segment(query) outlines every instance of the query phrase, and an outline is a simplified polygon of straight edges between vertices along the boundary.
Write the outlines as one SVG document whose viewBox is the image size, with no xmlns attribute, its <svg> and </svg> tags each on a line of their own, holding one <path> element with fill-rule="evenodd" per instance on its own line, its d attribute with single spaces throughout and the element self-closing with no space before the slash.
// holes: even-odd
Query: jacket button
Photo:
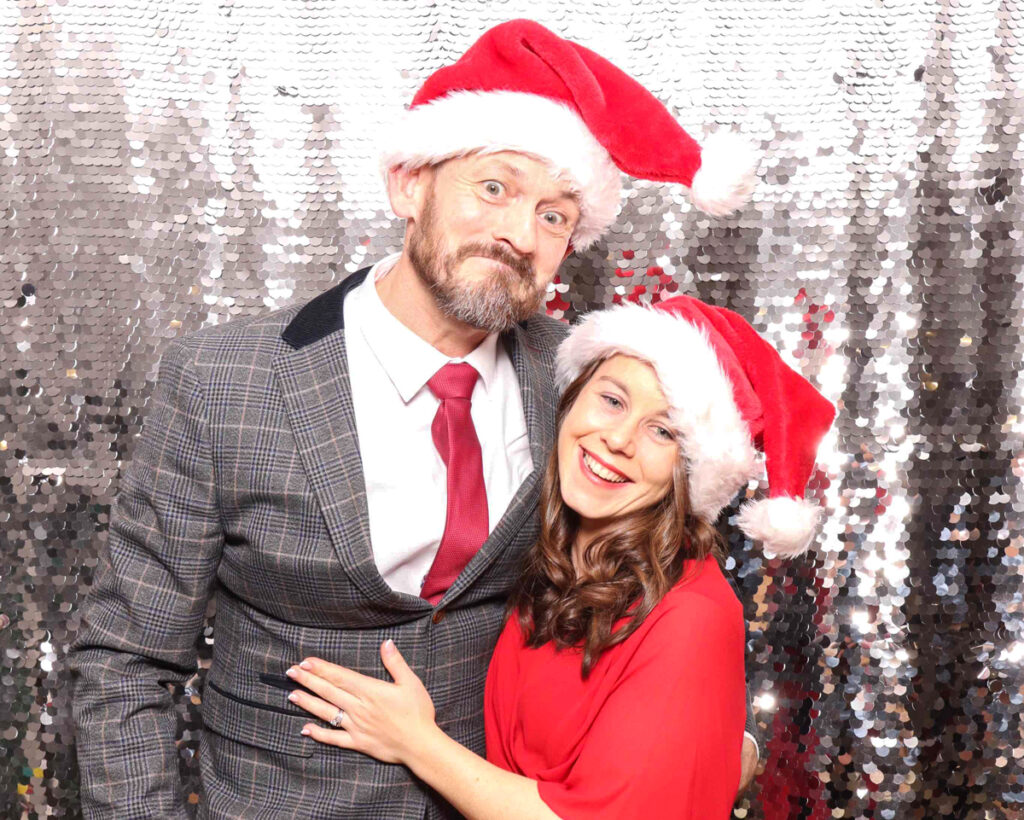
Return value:
<svg viewBox="0 0 1024 820">
<path fill-rule="evenodd" d="M 434 625 L 438 624 L 443 621 L 446 615 L 446 611 L 443 609 L 438 609 L 432 616 L 432 621 Z"/>
</svg>

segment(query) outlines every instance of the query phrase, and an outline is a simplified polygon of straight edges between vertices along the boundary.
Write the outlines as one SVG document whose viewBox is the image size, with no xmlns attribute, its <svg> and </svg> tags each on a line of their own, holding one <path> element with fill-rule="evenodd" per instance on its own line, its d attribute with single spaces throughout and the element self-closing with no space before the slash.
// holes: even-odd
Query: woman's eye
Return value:
<svg viewBox="0 0 1024 820">
<path fill-rule="evenodd" d="M 675 438 L 674 434 L 666 428 L 659 426 L 655 426 L 654 429 L 655 435 L 662 439 L 667 441 Z"/>
<path fill-rule="evenodd" d="M 617 409 L 622 407 L 622 403 L 617 397 L 607 394 L 602 394 L 602 397 L 606 403 L 613 407 Z"/>
<path fill-rule="evenodd" d="M 484 183 L 484 188 L 487 193 L 492 196 L 499 196 L 504 190 L 503 184 L 494 180 L 489 180 Z"/>
</svg>

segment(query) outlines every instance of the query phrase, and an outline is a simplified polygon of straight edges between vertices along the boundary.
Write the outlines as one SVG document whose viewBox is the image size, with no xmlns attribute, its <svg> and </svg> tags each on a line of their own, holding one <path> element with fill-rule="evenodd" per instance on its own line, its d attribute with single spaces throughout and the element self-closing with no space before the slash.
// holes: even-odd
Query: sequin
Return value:
<svg viewBox="0 0 1024 820">
<path fill-rule="evenodd" d="M 110 506 L 144 418 L 159 355 L 171 338 L 309 298 L 401 245 L 402 227 L 389 215 L 376 165 L 375 141 L 429 73 L 458 56 L 488 25 L 526 15 L 607 56 L 657 93 L 698 137 L 708 128 L 736 127 L 765 154 L 754 202 L 738 216 L 714 221 L 695 212 L 679 187 L 629 182 L 618 222 L 595 248 L 569 259 L 550 290 L 547 311 L 566 320 L 614 302 L 688 293 L 741 312 L 841 409 L 808 489 L 829 511 L 815 551 L 789 563 L 763 555 L 723 518 L 749 624 L 750 686 L 764 739 L 765 770 L 734 812 L 740 818 L 1014 818 L 1024 813 L 1024 522 L 1024 399 L 1022 190 L 1023 10 L 1014 0 L 840 4 L 727 0 L 601 2 L 581 14 L 557 4 L 452 2 L 146 4 L 54 1 L 5 5 L 0 13 L 0 374 L 0 785 L 6 817 L 78 816 L 77 783 L 65 655 L 108 526 Z M 178 693 L 180 766 L 191 805 L 197 801 L 199 693 L 215 630 L 213 619 L 198 640 L 202 670 Z"/>
</svg>

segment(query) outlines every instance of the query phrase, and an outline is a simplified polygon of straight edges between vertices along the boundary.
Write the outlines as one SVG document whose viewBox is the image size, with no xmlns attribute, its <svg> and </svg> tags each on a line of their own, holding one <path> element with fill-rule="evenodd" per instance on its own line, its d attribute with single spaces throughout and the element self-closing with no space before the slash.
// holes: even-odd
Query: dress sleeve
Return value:
<svg viewBox="0 0 1024 820">
<path fill-rule="evenodd" d="M 578 757 L 563 781 L 540 781 L 539 796 L 563 820 L 636 817 L 711 820 L 728 818 L 738 790 L 745 709 L 744 657 L 742 614 L 736 609 L 699 595 L 685 596 L 657 621 L 646 635 L 583 740 Z"/>
<path fill-rule="evenodd" d="M 500 635 L 491 660 L 485 684 L 484 705 L 486 756 L 488 761 L 508 771 L 516 771 L 513 754 L 510 748 L 510 725 L 512 721 L 510 713 L 513 706 L 508 693 L 514 688 L 516 680 L 516 654 L 521 638 L 513 615 L 507 622 Z"/>
</svg>

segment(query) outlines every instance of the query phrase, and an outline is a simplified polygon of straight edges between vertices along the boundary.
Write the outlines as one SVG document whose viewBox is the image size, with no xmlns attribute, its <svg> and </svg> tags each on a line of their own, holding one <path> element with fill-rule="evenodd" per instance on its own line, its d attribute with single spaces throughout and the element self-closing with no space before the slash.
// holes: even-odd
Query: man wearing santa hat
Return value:
<svg viewBox="0 0 1024 820">
<path fill-rule="evenodd" d="M 621 174 L 688 186 L 695 206 L 714 215 L 728 214 L 748 200 L 757 159 L 729 134 L 700 147 L 649 92 L 606 60 L 528 20 L 492 28 L 457 61 L 428 77 L 399 126 L 386 135 L 381 159 L 392 208 L 407 223 L 402 249 L 308 302 L 191 334 L 166 349 L 143 433 L 113 510 L 109 537 L 71 654 L 83 807 L 86 817 L 185 816 L 187 800 L 178 774 L 177 723 L 168 683 L 185 683 L 196 671 L 195 645 L 211 596 L 216 596 L 216 642 L 202 700 L 202 817 L 434 818 L 454 815 L 450 806 L 404 768 L 317 743 L 299 733 L 309 716 L 286 699 L 293 686 L 284 671 L 303 657 L 316 656 L 382 679 L 381 642 L 393 638 L 434 696 L 438 724 L 461 744 L 483 751 L 483 682 L 521 556 L 535 537 L 538 479 L 555 434 L 555 350 L 568 329 L 540 311 L 547 286 L 568 254 L 597 240 L 617 216 Z M 744 780 L 748 783 L 757 754 L 752 739 L 745 746 Z"/>
</svg>

